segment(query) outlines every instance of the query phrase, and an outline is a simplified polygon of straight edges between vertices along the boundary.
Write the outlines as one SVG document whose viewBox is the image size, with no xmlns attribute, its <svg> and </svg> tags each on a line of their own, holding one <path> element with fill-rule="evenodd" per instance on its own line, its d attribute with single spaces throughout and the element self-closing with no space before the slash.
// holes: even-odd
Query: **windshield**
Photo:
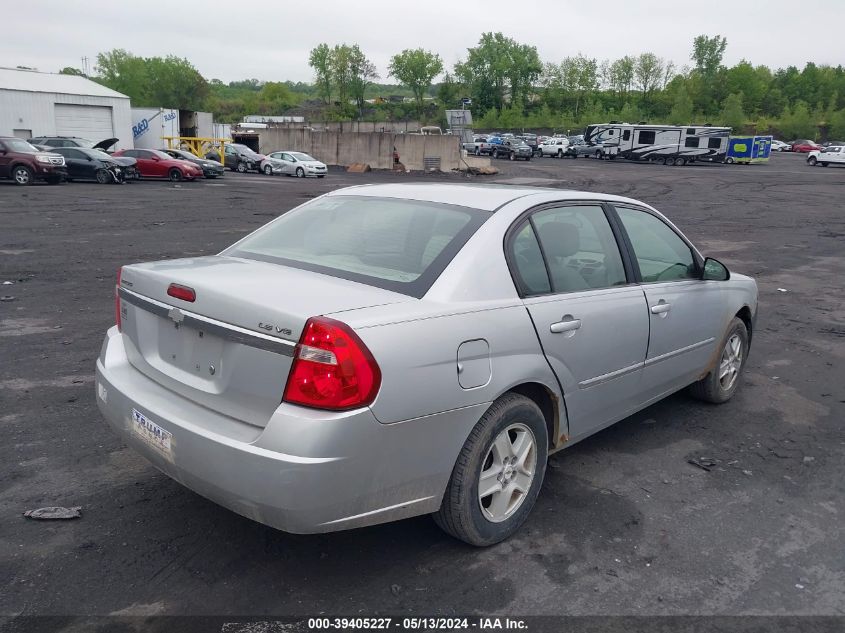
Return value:
<svg viewBox="0 0 845 633">
<path fill-rule="evenodd" d="M 290 154 L 299 161 L 316 161 L 316 159 L 309 155 L 304 153 L 296 152 L 291 152 Z"/>
<path fill-rule="evenodd" d="M 29 143 L 20 139 L 5 139 L 3 142 L 7 147 L 11 151 L 23 153 L 37 153 L 40 151 Z"/>
<path fill-rule="evenodd" d="M 489 213 L 464 207 L 399 199 L 351 196 L 330 196 L 310 202 L 288 213 L 246 238 L 222 254 L 272 262 L 343 278 L 419 297 L 423 295 L 466 241 L 487 218 Z"/>
</svg>

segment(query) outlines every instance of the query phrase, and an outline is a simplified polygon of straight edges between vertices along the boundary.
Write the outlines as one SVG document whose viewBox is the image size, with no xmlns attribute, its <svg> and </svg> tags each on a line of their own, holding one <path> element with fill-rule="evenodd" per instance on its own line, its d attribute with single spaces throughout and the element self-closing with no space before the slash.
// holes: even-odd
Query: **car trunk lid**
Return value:
<svg viewBox="0 0 845 633">
<path fill-rule="evenodd" d="M 125 266 L 122 270 L 120 292 L 121 320 L 129 361 L 147 377 L 197 403 L 253 425 L 264 426 L 280 402 L 291 365 L 295 346 L 308 317 L 412 300 L 409 296 L 354 282 L 275 264 L 223 256 L 213 256 Z M 191 302 L 170 296 L 168 290 L 172 283 L 195 292 L 195 300 Z"/>
</svg>

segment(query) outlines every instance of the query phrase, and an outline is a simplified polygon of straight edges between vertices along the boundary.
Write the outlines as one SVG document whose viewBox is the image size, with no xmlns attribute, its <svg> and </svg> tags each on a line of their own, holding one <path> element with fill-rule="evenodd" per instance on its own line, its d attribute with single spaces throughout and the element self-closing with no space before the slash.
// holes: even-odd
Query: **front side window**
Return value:
<svg viewBox="0 0 845 633">
<path fill-rule="evenodd" d="M 673 281 L 699 278 L 696 262 L 690 248 L 680 236 L 659 218 L 644 211 L 620 207 L 617 211 L 630 240 L 643 282 L 656 282 Z"/>
<path fill-rule="evenodd" d="M 351 280 L 419 297 L 423 296 L 466 241 L 489 216 L 488 212 L 465 207 L 408 200 L 359 196 L 331 196 L 315 200 L 285 214 L 224 252 L 228 255 L 271 262 Z"/>
<path fill-rule="evenodd" d="M 598 205 L 571 205 L 541 210 L 531 217 L 544 254 L 554 293 L 570 292 L 604 288 L 627 284 L 626 277 L 619 249 L 602 207 Z"/>
<path fill-rule="evenodd" d="M 713 137 L 708 140 L 708 148 L 711 149 L 719 149 L 721 146 L 722 141 L 721 138 L 717 137 Z"/>
<path fill-rule="evenodd" d="M 698 148 L 699 144 L 699 140 L 698 137 L 687 137 L 685 140 L 685 147 L 690 148 Z"/>
</svg>

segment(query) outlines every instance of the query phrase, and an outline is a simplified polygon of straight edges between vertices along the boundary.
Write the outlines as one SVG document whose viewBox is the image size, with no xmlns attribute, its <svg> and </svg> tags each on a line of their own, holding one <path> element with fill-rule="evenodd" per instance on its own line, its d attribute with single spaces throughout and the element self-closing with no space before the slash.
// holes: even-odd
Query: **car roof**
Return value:
<svg viewBox="0 0 845 633">
<path fill-rule="evenodd" d="M 547 198 L 549 193 L 558 194 L 561 199 L 572 200 L 594 200 L 599 199 L 611 202 L 624 202 L 644 205 L 637 200 L 614 195 L 591 192 L 550 188 L 495 184 L 480 185 L 476 184 L 404 183 L 400 184 L 379 184 L 354 186 L 336 190 L 325 196 L 367 196 L 404 199 L 469 207 L 487 211 L 494 211 L 515 200 L 531 196 L 542 196 Z"/>
</svg>

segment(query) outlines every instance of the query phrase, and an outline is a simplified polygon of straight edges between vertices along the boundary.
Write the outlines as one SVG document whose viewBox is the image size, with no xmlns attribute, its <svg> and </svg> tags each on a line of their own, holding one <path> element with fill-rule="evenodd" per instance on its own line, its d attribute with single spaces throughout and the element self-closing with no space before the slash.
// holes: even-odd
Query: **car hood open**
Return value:
<svg viewBox="0 0 845 633">
<path fill-rule="evenodd" d="M 105 151 L 114 146 L 119 140 L 118 138 L 110 138 L 101 141 L 93 146 L 92 149 L 99 149 Z"/>
</svg>

